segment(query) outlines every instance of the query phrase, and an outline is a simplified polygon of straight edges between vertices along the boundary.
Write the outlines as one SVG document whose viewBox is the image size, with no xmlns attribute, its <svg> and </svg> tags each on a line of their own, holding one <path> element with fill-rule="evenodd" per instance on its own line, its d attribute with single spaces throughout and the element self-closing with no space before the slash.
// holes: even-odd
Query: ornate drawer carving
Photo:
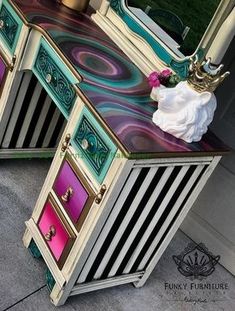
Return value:
<svg viewBox="0 0 235 311">
<path fill-rule="evenodd" d="M 76 130 L 72 138 L 72 144 L 78 152 L 77 156 L 82 158 L 90 169 L 93 174 L 101 184 L 103 180 L 115 155 L 117 148 L 104 130 L 101 126 L 95 119 L 91 113 L 89 112 L 87 108 L 84 108 L 83 112 Z"/>
<path fill-rule="evenodd" d="M 79 231 L 89 211 L 92 204 L 95 199 L 95 194 L 69 155 L 67 153 L 65 160 L 64 160 L 56 179 L 53 188 L 56 194 L 64 208 L 66 212 L 70 218 L 76 226 Z"/>
<path fill-rule="evenodd" d="M 69 72 L 67 68 L 64 68 L 64 66 L 52 50 L 43 41 L 40 45 L 39 49 L 34 66 L 33 71 L 37 77 L 48 93 L 57 105 L 67 119 L 69 115 L 76 99 L 76 92 L 73 86 L 74 81 L 71 80 L 67 74 Z M 66 72 L 66 75 L 63 73 Z"/>
<path fill-rule="evenodd" d="M 76 237 L 59 210 L 51 196 L 50 196 L 46 203 L 43 210 L 37 225 L 49 249 L 58 265 L 61 270 L 66 260 L 70 250 L 74 242 Z"/>
<path fill-rule="evenodd" d="M 7 2 L 7 1 L 4 0 L 1 7 L 0 12 L 0 34 L 7 46 L 9 50 L 13 53 L 14 53 L 17 43 L 19 36 L 23 23 L 21 20 Z"/>
</svg>

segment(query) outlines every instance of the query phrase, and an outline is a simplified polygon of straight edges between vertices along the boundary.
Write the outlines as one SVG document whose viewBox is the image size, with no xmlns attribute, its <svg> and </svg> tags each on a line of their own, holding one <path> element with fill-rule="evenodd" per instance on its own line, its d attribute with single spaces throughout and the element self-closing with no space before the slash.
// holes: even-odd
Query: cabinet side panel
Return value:
<svg viewBox="0 0 235 311">
<path fill-rule="evenodd" d="M 147 167 L 139 167 L 133 168 L 113 207 L 79 276 L 77 282 L 78 285 L 95 281 L 145 271 L 148 267 L 152 259 L 158 251 L 159 246 L 164 241 L 165 237 L 184 207 L 192 193 L 205 173 L 208 167 L 208 163 L 202 163 L 197 165 L 188 163 L 183 165 L 174 165 Z"/>
</svg>

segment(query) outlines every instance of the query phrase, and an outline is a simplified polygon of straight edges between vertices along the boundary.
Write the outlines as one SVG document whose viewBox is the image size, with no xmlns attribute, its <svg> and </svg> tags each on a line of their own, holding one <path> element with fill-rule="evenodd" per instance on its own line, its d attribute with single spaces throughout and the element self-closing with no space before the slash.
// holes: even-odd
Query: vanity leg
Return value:
<svg viewBox="0 0 235 311">
<path fill-rule="evenodd" d="M 69 296 L 69 294 L 66 295 L 64 289 L 62 289 L 55 283 L 51 292 L 50 297 L 51 302 L 56 306 L 60 306 L 64 305 Z M 49 284 L 48 285 L 49 287 Z"/>
<path fill-rule="evenodd" d="M 42 257 L 41 253 L 33 239 L 32 239 L 29 245 L 28 249 L 32 256 L 37 259 L 42 258 Z"/>
<path fill-rule="evenodd" d="M 32 238 L 32 236 L 29 231 L 30 230 L 26 229 L 23 238 L 23 243 L 24 245 L 29 251 L 33 257 L 38 259 L 42 257 L 41 253 L 36 244 Z"/>
<path fill-rule="evenodd" d="M 147 280 L 147 277 L 146 279 L 144 275 L 142 278 L 142 279 L 139 280 L 139 281 L 132 283 L 135 288 L 140 288 L 144 286 Z"/>
<path fill-rule="evenodd" d="M 46 281 L 47 287 L 50 293 L 50 299 L 52 303 L 56 306 L 60 306 L 64 305 L 65 301 L 67 300 L 69 295 L 66 295 L 64 288 L 62 288 L 57 285 L 55 280 L 52 274 L 49 269 L 48 267 L 46 270 Z"/>
<path fill-rule="evenodd" d="M 29 248 L 30 242 L 31 244 L 32 236 L 29 230 L 27 229 L 29 228 L 26 228 L 23 238 L 23 243 L 25 247 L 25 248 Z"/>
<path fill-rule="evenodd" d="M 49 269 L 47 267 L 46 274 L 46 280 L 47 286 L 50 292 L 52 292 L 55 285 L 56 284 L 54 279 Z"/>
</svg>

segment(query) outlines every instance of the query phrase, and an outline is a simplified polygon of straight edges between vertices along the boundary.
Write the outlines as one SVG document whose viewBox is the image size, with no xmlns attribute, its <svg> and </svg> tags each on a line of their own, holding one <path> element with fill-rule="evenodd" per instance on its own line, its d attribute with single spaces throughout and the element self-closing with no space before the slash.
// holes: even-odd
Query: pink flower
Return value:
<svg viewBox="0 0 235 311">
<path fill-rule="evenodd" d="M 168 69 L 164 69 L 164 70 L 160 72 L 160 77 L 161 77 L 165 79 L 170 77 L 172 73 L 171 70 Z"/>
<path fill-rule="evenodd" d="M 159 73 L 157 72 L 153 72 L 149 75 L 148 80 L 150 87 L 159 87 L 161 84 L 166 85 L 170 76 L 172 75 L 172 73 L 170 69 L 165 69 Z"/>
<path fill-rule="evenodd" d="M 148 82 L 151 88 L 152 87 L 159 87 L 160 85 L 159 74 L 157 72 L 153 72 L 149 75 L 148 80 Z"/>
</svg>

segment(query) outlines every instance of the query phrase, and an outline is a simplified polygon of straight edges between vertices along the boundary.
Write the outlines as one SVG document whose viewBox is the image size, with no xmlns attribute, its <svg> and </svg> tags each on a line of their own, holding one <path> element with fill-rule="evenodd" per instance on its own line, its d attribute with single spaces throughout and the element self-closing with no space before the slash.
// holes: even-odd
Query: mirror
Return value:
<svg viewBox="0 0 235 311">
<path fill-rule="evenodd" d="M 210 46 L 224 21 L 234 6 L 235 0 L 174 0 L 110 0 L 110 6 L 113 11 L 131 31 L 146 42 L 156 57 L 156 61 L 148 55 L 152 53 L 146 53 L 146 46 L 136 43 L 136 37 L 134 34 L 132 42 L 132 35 L 127 31 L 125 35 L 148 60 L 148 66 L 154 68 L 159 59 L 165 66 L 169 66 L 183 79 L 187 77 L 190 57 L 197 54 L 200 60 L 205 57 Z M 119 28 L 121 24 L 116 19 L 112 14 L 107 14 L 111 21 Z M 122 34 L 126 31 L 122 26 L 121 30 Z"/>
<path fill-rule="evenodd" d="M 128 9 L 139 19 L 172 50 L 180 57 L 192 55 L 197 48 L 219 5 L 222 0 L 213 0 L 209 1 L 199 0 L 174 0 L 176 1 L 168 0 L 127 0 Z"/>
</svg>

